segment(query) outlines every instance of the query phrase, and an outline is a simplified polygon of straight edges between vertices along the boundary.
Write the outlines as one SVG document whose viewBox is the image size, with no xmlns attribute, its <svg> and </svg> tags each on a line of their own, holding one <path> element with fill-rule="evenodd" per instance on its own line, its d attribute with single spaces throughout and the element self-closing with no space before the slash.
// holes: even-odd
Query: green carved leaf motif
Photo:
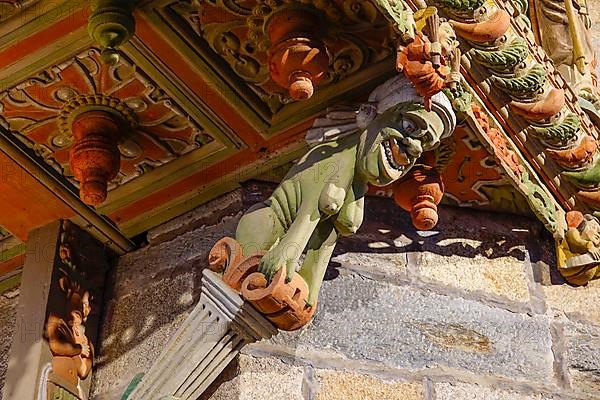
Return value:
<svg viewBox="0 0 600 400">
<path fill-rule="evenodd" d="M 513 71 L 516 66 L 521 63 L 527 58 L 529 51 L 526 41 L 520 37 L 516 37 L 508 46 L 500 50 L 491 50 L 491 51 L 472 48 L 469 52 L 478 63 L 491 69 L 497 72 L 504 72 Z"/>
<path fill-rule="evenodd" d="M 561 123 L 547 127 L 534 127 L 534 130 L 537 137 L 546 142 L 555 145 L 566 145 L 577 137 L 580 125 L 580 120 L 575 114 L 571 113 L 564 118 L 564 119 Z"/>
<path fill-rule="evenodd" d="M 539 64 L 535 64 L 525 75 L 511 78 L 504 78 L 496 76 L 490 77 L 491 81 L 494 85 L 514 98 L 523 99 L 531 99 L 542 90 L 547 79 L 547 73 L 544 67 Z"/>
</svg>

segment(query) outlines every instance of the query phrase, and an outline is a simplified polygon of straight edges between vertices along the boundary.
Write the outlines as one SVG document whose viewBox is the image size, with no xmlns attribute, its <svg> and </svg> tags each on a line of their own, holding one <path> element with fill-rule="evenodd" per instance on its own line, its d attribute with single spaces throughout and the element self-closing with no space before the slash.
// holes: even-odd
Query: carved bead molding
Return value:
<svg viewBox="0 0 600 400">
<path fill-rule="evenodd" d="M 211 271 L 205 269 L 202 280 L 202 292 L 197 305 L 175 334 L 171 338 L 154 364 L 131 393 L 123 395 L 122 400 L 172 399 L 180 400 L 196 400 L 220 374 L 246 344 L 271 337 L 278 332 L 270 322 L 239 297 L 238 293 L 227 286 L 218 275 Z"/>
<path fill-rule="evenodd" d="M 91 13 L 88 23 L 88 30 L 90 35 L 98 45 L 102 47 L 102 60 L 107 63 L 112 64 L 116 64 L 119 59 L 119 55 L 116 49 L 126 43 L 134 35 L 135 29 L 135 20 L 133 16 L 133 11 L 135 4 L 135 0 L 91 0 Z"/>
<path fill-rule="evenodd" d="M 44 162 L 82 189 L 83 199 L 90 204 L 98 204 L 106 194 L 98 186 L 107 186 L 108 191 L 130 182 L 147 172 L 200 148 L 214 139 L 196 123 L 137 66 L 122 56 L 115 66 L 102 63 L 99 49 L 91 49 L 43 71 L 23 82 L 0 93 L 0 106 L 3 123 L 11 129 L 12 133 L 36 154 Z M 92 177 L 91 192 L 86 193 L 86 177 Z M 98 185 L 100 175 L 105 183 Z"/>
<path fill-rule="evenodd" d="M 309 83 L 323 87 L 340 81 L 369 66 L 382 61 L 394 54 L 397 34 L 374 2 L 353 0 L 297 1 L 289 0 L 265 1 L 224 1 L 200 0 L 197 8 L 182 1 L 172 6 L 175 12 L 184 18 L 214 53 L 228 64 L 234 73 L 240 77 L 266 104 L 273 114 L 295 98 L 289 91 L 289 72 L 296 73 L 293 80 L 299 87 L 297 95 L 303 97 L 310 93 Z M 295 55 L 292 63 L 300 62 L 305 55 L 309 61 L 310 70 L 304 72 L 282 61 L 285 53 Z M 402 2 L 389 2 L 390 12 L 405 12 Z"/>
</svg>

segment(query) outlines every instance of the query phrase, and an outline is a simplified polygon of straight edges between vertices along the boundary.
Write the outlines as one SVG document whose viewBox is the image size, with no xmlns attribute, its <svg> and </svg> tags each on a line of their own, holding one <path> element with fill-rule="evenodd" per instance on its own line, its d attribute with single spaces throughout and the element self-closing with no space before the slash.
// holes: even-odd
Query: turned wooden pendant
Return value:
<svg viewBox="0 0 600 400">
<path fill-rule="evenodd" d="M 272 79 L 280 86 L 289 90 L 290 96 L 295 100 L 301 101 L 310 98 L 314 92 L 314 88 L 325 76 L 328 70 L 329 62 L 329 57 L 325 46 L 315 33 L 319 31 L 319 22 L 317 17 L 309 11 L 288 9 L 280 12 L 273 16 L 268 25 L 268 32 L 272 46 L 269 50 L 269 68 Z"/>
<path fill-rule="evenodd" d="M 405 210 L 410 212 L 413 225 L 417 230 L 429 230 L 435 227 L 438 221 L 437 205 L 441 202 L 444 192 L 444 187 L 442 179 L 438 172 L 430 167 L 420 166 L 414 168 L 409 174 L 408 178 L 396 184 L 394 188 L 394 198 L 397 204 Z"/>
<path fill-rule="evenodd" d="M 72 126 L 72 131 L 75 141 L 70 153 L 70 164 L 73 174 L 80 184 L 80 198 L 88 205 L 99 205 L 106 200 L 109 181 L 115 178 L 119 172 L 120 160 L 120 155 L 118 147 L 118 140 L 121 124 L 118 118 L 110 113 L 102 111 L 89 111 L 81 114 L 74 119 Z"/>
</svg>

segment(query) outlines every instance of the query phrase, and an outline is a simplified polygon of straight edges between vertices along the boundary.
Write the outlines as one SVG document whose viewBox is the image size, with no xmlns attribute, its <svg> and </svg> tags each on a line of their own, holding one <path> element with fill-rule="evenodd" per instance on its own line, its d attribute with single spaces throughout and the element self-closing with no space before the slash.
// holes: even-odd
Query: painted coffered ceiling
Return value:
<svg viewBox="0 0 600 400">
<path fill-rule="evenodd" d="M 88 34 L 89 1 L 78 0 L 0 1 L 0 148 L 0 163 L 13 179 L 0 180 L 0 222 L 17 240 L 26 241 L 29 231 L 58 218 L 71 218 L 95 231 L 119 251 L 128 251 L 129 239 L 251 179 L 286 164 L 303 153 L 306 146 L 303 136 L 315 117 L 334 104 L 364 100 L 371 89 L 395 73 L 396 39 L 391 26 L 370 2 L 343 0 L 306 2 L 321 14 L 322 35 L 330 53 L 330 66 L 311 99 L 300 102 L 293 101 L 286 90 L 274 82 L 267 70 L 269 41 L 262 28 L 276 10 L 287 2 L 243 2 L 154 0 L 137 2 L 134 14 L 136 27 L 134 37 L 119 49 L 121 56 L 115 66 L 102 63 L 100 50 Z M 121 158 L 117 177 L 109 182 L 107 201 L 95 208 L 78 201 L 78 183 L 69 164 L 69 152 L 74 144 L 67 127 L 75 109 L 82 104 L 107 104 L 126 117 L 132 128 L 124 131 L 118 147 Z M 443 171 L 447 186 L 447 201 L 456 205 L 520 211 L 527 207 L 511 187 L 500 165 L 472 129 L 463 126 L 448 145 Z"/>
</svg>

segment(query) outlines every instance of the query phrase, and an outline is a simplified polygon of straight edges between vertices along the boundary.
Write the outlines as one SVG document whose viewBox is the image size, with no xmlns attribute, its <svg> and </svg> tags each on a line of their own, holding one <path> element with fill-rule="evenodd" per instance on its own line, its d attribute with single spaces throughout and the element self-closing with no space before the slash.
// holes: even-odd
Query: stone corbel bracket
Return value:
<svg viewBox="0 0 600 400">
<path fill-rule="evenodd" d="M 112 64 L 116 64 L 119 60 L 118 47 L 128 42 L 134 34 L 135 30 L 135 20 L 133 16 L 133 10 L 135 6 L 135 0 L 91 0 L 91 14 L 88 21 L 88 32 L 95 42 L 102 47 L 102 58 L 105 63 Z"/>
<path fill-rule="evenodd" d="M 199 302 L 189 316 L 171 338 L 154 364 L 131 393 L 124 395 L 123 400 L 171 399 L 182 400 L 196 400 L 218 376 L 246 344 L 271 337 L 277 333 L 277 329 L 250 305 L 241 298 L 238 293 L 226 285 L 219 275 L 209 270 L 205 270 L 202 279 L 202 291 Z"/>
</svg>

